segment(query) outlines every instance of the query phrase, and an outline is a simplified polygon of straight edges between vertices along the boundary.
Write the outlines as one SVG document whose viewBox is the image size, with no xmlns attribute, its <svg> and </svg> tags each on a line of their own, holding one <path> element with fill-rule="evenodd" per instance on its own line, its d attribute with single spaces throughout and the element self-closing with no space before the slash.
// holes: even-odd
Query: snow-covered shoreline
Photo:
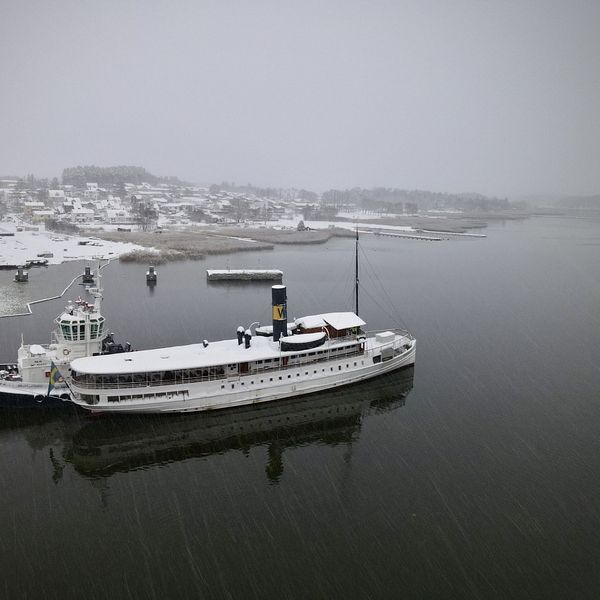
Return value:
<svg viewBox="0 0 600 600">
<path fill-rule="evenodd" d="M 0 233 L 15 235 L 0 235 L 0 267 L 23 265 L 28 261 L 40 258 L 45 258 L 49 265 L 78 260 L 89 260 L 100 258 L 106 260 L 115 258 L 123 254 L 143 247 L 132 243 L 108 241 L 88 236 L 74 235 L 45 231 L 44 226 L 40 225 L 38 231 L 26 230 L 23 226 L 8 222 L 1 222 L 0 227 Z"/>
</svg>

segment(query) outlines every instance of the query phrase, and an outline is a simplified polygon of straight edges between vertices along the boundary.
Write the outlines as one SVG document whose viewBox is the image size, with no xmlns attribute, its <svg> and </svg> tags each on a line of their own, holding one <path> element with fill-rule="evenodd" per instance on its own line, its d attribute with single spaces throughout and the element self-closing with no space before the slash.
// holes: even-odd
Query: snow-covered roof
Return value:
<svg viewBox="0 0 600 600">
<path fill-rule="evenodd" d="M 363 327 L 366 323 L 353 312 L 335 312 L 321 315 L 324 320 L 335 329 L 338 330 L 356 327 Z"/>
<path fill-rule="evenodd" d="M 320 327 L 324 327 L 326 324 L 322 317 L 319 315 L 312 315 L 310 316 L 306 316 L 295 320 L 295 324 L 305 329 L 311 329 Z"/>
<path fill-rule="evenodd" d="M 291 345 L 295 344 L 300 345 L 314 342 L 324 337 L 326 332 L 317 332 L 315 333 L 311 333 L 294 335 L 283 338 L 286 344 Z"/>
<path fill-rule="evenodd" d="M 102 374 L 136 373 L 171 370 L 192 369 L 276 358 L 280 356 L 290 356 L 290 351 L 280 351 L 278 343 L 269 338 L 261 336 L 253 336 L 250 348 L 245 348 L 244 344 L 239 345 L 236 339 L 212 342 L 206 347 L 201 344 L 196 344 L 99 356 L 81 358 L 73 360 L 71 364 L 72 369 L 79 373 Z M 340 346 L 333 341 L 331 345 Z M 287 337 L 286 343 L 292 338 Z M 327 348 L 327 343 L 321 348 Z"/>
<path fill-rule="evenodd" d="M 325 326 L 327 324 L 337 330 L 345 329 L 355 327 L 362 327 L 366 323 L 353 312 L 335 312 L 316 315 L 306 316 L 295 320 L 295 323 L 305 329 L 311 329 Z"/>
<path fill-rule="evenodd" d="M 32 355 L 42 355 L 46 354 L 46 350 L 40 345 L 36 344 L 33 344 L 29 346 L 29 350 Z"/>
</svg>

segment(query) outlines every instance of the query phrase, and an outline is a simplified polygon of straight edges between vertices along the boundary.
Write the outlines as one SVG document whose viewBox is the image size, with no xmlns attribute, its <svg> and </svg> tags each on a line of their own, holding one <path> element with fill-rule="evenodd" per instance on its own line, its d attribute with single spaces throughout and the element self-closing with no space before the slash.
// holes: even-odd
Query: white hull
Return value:
<svg viewBox="0 0 600 600">
<path fill-rule="evenodd" d="M 288 368 L 202 382 L 169 386 L 118 389 L 113 391 L 101 390 L 84 390 L 85 394 L 102 392 L 100 402 L 92 405 L 85 403 L 75 394 L 74 402 L 91 412 L 136 413 L 178 413 L 204 411 L 262 403 L 321 391 L 366 380 L 391 371 L 413 365 L 415 361 L 416 345 L 414 339 L 409 349 L 400 354 L 375 364 L 371 355 L 353 355 L 334 360 L 304 364 Z M 140 396 L 140 398 L 116 402 L 107 402 L 106 397 L 111 394 Z M 160 393 L 161 397 L 153 396 Z"/>
</svg>

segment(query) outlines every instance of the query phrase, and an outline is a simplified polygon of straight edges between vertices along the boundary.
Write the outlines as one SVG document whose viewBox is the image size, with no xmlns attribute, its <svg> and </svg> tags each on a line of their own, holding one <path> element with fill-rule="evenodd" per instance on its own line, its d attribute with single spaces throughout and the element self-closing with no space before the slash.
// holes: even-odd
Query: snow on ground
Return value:
<svg viewBox="0 0 600 600">
<path fill-rule="evenodd" d="M 47 256 L 48 264 L 59 264 L 66 261 L 88 259 L 99 257 L 105 259 L 114 258 L 122 254 L 142 247 L 133 243 L 110 242 L 90 237 L 74 236 L 45 231 L 42 224 L 39 231 L 17 231 L 17 224 L 2 222 L 0 226 L 0 232 L 7 233 L 14 233 L 14 236 L 0 236 L 0 265 L 23 265 L 26 261 L 38 258 L 39 253 L 53 253 L 52 257 Z M 79 241 L 88 241 L 86 245 L 80 245 Z"/>
</svg>

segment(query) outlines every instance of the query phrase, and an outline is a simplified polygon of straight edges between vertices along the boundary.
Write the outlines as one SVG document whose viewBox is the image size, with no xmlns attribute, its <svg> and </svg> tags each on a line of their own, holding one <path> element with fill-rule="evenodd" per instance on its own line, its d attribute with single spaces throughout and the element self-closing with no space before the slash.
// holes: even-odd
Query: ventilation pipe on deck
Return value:
<svg viewBox="0 0 600 600">
<path fill-rule="evenodd" d="M 272 288 L 272 313 L 273 335 L 273 339 L 275 342 L 279 341 L 280 337 L 287 335 L 287 305 L 286 286 L 282 285 L 274 285 Z"/>
<path fill-rule="evenodd" d="M 244 334 L 245 346 L 246 349 L 250 348 L 251 341 L 252 335 L 250 329 L 247 329 Z"/>
<path fill-rule="evenodd" d="M 240 325 L 237 329 L 237 333 L 238 345 L 240 345 L 243 343 L 244 333 L 244 328 Z"/>
</svg>

